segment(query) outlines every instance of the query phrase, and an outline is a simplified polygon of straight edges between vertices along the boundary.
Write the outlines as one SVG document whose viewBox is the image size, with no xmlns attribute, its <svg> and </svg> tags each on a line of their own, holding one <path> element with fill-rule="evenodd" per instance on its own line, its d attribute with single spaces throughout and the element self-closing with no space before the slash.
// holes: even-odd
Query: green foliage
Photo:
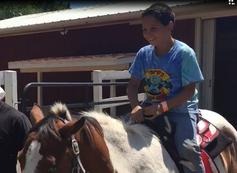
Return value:
<svg viewBox="0 0 237 173">
<path fill-rule="evenodd" d="M 61 10 L 70 8 L 69 7 L 69 0 L 47 0 L 49 1 L 43 0 L 39 0 L 23 1 L 17 0 L 19 1 L 12 1 L 8 0 L 10 1 L 0 1 L 0 20 L 2 20 L 8 18 L 24 15 L 38 13 L 50 11 Z"/>
</svg>

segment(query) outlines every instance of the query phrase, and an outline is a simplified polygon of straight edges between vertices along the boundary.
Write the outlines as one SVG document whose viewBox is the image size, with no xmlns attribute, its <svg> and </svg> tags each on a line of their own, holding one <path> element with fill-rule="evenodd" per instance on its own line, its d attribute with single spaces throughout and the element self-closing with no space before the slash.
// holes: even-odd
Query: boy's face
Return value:
<svg viewBox="0 0 237 173">
<path fill-rule="evenodd" d="M 151 16 L 144 16 L 146 17 L 142 17 L 142 23 L 143 35 L 144 37 L 150 44 L 155 46 L 159 44 L 162 44 L 162 42 L 166 42 L 167 40 L 171 35 L 171 28 L 170 24 L 169 24 L 165 26 L 158 21 L 158 20 Z"/>
</svg>

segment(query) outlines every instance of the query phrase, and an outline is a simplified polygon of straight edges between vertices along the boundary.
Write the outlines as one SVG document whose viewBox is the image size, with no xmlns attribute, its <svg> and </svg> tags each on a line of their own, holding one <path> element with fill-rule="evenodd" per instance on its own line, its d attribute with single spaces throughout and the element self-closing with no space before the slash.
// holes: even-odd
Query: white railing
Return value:
<svg viewBox="0 0 237 173">
<path fill-rule="evenodd" d="M 3 70 L 5 71 L 0 71 L 0 85 L 3 86 L 4 89 L 6 93 L 5 100 L 6 103 L 15 108 L 18 109 L 17 90 L 17 75 L 16 71 L 8 70 Z"/>
<path fill-rule="evenodd" d="M 104 79 L 105 80 L 109 80 L 111 82 L 115 82 L 116 80 L 123 79 L 129 79 L 130 77 L 130 75 L 128 71 L 126 70 L 121 71 L 109 70 L 105 71 L 99 70 L 94 70 L 92 73 L 92 81 L 95 83 L 102 83 Z M 125 95 L 126 96 L 116 96 L 116 86 L 112 85 L 111 87 L 110 85 L 110 94 L 109 98 L 103 98 L 103 91 L 102 86 L 93 86 L 93 96 L 94 102 L 110 101 L 125 100 L 129 98 Z M 103 111 L 103 109 L 108 108 L 110 108 L 110 114 L 112 115 L 116 115 L 116 106 L 119 106 L 129 104 L 129 102 L 123 102 L 121 103 L 115 103 L 107 104 L 95 105 L 95 110 L 99 111 Z M 139 101 L 144 100 L 144 93 L 139 93 L 138 97 Z"/>
</svg>

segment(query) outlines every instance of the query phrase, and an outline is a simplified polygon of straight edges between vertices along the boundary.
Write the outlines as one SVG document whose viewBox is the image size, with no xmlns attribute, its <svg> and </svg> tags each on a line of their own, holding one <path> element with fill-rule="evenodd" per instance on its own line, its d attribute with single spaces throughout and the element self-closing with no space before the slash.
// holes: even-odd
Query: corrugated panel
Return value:
<svg viewBox="0 0 237 173">
<path fill-rule="evenodd" d="M 120 15 L 118 14 L 128 13 L 128 15 L 145 9 L 146 8 L 150 5 L 151 5 L 151 2 L 147 2 L 133 3 L 123 2 L 125 3 L 115 3 L 111 4 L 97 5 L 89 7 L 73 9 L 48 12 L 35 14 L 16 17 L 0 21 L 0 31 L 4 29 L 11 28 L 36 25 L 41 24 L 53 23 L 58 22 L 74 20 L 90 18 L 97 18 L 101 16 Z M 190 0 L 189 2 L 168 2 L 171 7 L 177 6 L 181 6 L 189 4 L 191 4 Z"/>
</svg>

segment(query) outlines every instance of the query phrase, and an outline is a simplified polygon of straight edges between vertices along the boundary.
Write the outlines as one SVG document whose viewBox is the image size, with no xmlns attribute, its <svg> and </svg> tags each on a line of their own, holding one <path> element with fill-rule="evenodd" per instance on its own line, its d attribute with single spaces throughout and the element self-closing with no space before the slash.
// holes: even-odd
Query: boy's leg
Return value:
<svg viewBox="0 0 237 173">
<path fill-rule="evenodd" d="M 197 131 L 196 130 L 196 126 L 197 118 L 195 114 L 193 113 L 169 113 L 168 117 L 171 122 L 175 123 L 176 126 L 174 138 L 177 149 L 180 157 L 185 160 L 189 161 L 195 170 L 196 171 L 193 171 L 188 168 L 184 166 L 184 172 L 187 173 L 204 173 L 204 168 L 201 159 L 199 146 L 197 145 L 196 136 Z"/>
</svg>

